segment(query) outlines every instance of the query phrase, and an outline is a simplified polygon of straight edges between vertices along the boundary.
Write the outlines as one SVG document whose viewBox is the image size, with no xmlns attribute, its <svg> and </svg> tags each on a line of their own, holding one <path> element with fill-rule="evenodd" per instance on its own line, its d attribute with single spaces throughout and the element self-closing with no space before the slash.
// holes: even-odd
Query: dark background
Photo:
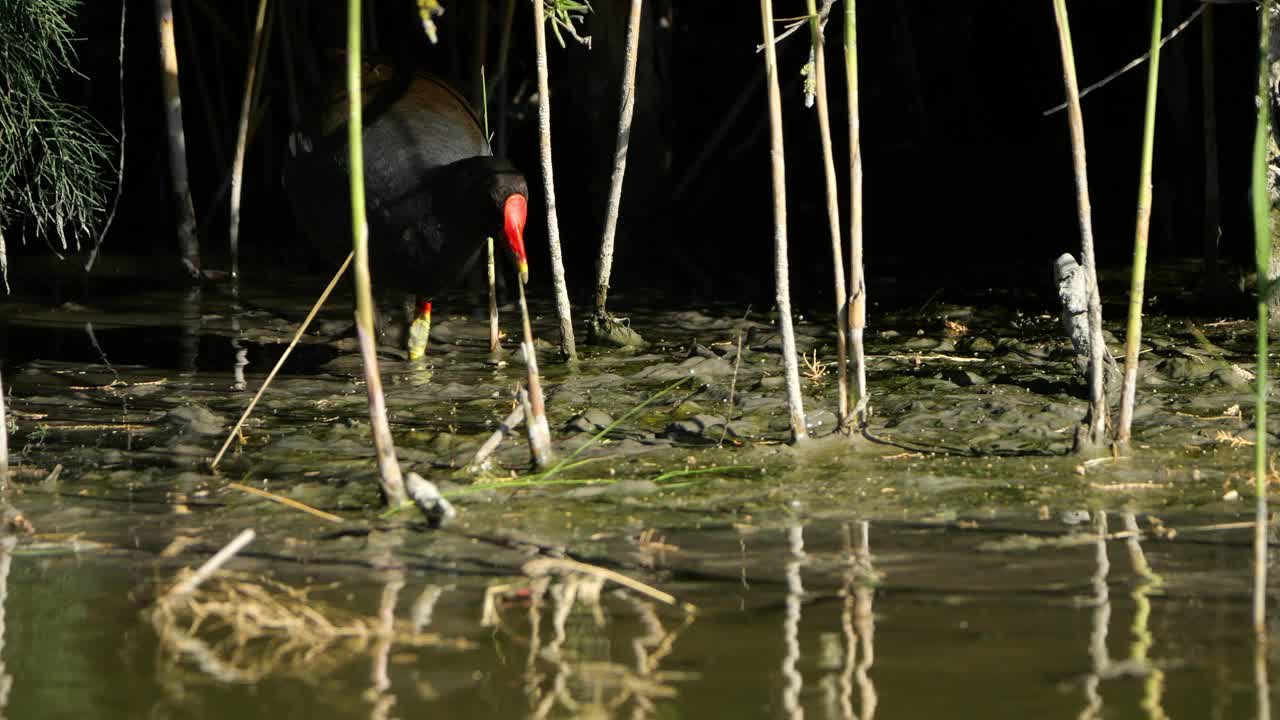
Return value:
<svg viewBox="0 0 1280 720">
<path fill-rule="evenodd" d="M 1066 113 L 1041 114 L 1064 99 L 1061 67 L 1051 2 L 913 1 L 859 3 L 867 267 L 869 276 L 928 277 L 978 268 L 1016 282 L 1047 282 L 1053 257 L 1080 248 Z M 770 158 L 758 3 L 650 0 L 645 5 L 636 111 L 613 286 L 622 291 L 656 288 L 679 295 L 765 303 L 773 293 Z M 613 155 L 627 0 L 597 0 L 582 32 L 593 37 L 593 48 L 559 47 L 549 33 L 556 181 L 570 290 L 585 302 L 592 284 Z M 226 267 L 227 177 L 256 2 L 175 0 L 176 28 L 192 185 L 206 268 Z M 289 29 L 291 57 L 344 44 L 345 3 L 282 0 L 266 70 L 266 106 L 247 155 L 243 229 L 246 283 L 290 265 L 313 271 L 324 267 L 297 230 L 279 180 L 291 125 L 282 26 Z M 128 3 L 124 87 L 127 130 L 123 197 L 103 252 L 156 258 L 180 282 L 166 151 L 153 2 Z M 1201 257 L 1205 234 L 1201 18 L 1165 47 L 1158 114 L 1152 252 L 1154 262 Z M 1146 69 L 1143 65 L 1084 98 L 1097 254 L 1104 266 L 1124 266 L 1131 256 Z M 807 28 L 780 44 L 794 295 L 801 306 L 829 301 L 830 256 L 816 115 L 803 104 L 800 70 L 808 56 Z M 1251 258 L 1246 176 L 1252 130 L 1256 9 L 1250 2 L 1215 6 L 1216 73 L 1224 259 L 1244 264 Z M 365 48 L 443 74 L 470 94 L 477 11 L 487 6 L 489 67 L 495 64 L 502 2 L 447 2 L 437 47 L 427 45 L 412 0 L 375 2 Z M 517 0 L 507 93 L 489 103 L 510 102 L 509 154 L 529 177 L 534 196 L 528 238 L 535 286 L 550 282 L 541 202 L 530 2 Z M 1147 50 L 1151 3 L 1078 0 L 1069 3 L 1081 86 L 1089 85 Z M 67 79 L 67 99 L 86 103 L 110 133 L 119 135 L 119 3 L 94 0 L 77 20 L 82 77 Z M 838 2 L 827 30 L 829 85 L 842 210 L 847 217 L 847 125 L 842 38 L 844 2 Z M 42 242 L 11 243 L 10 278 L 18 295 L 35 280 L 24 275 L 24 261 L 47 252 Z M 1165 32 L 1199 7 L 1193 0 L 1168 0 Z M 777 0 L 776 18 L 803 16 L 804 2 Z"/>
</svg>

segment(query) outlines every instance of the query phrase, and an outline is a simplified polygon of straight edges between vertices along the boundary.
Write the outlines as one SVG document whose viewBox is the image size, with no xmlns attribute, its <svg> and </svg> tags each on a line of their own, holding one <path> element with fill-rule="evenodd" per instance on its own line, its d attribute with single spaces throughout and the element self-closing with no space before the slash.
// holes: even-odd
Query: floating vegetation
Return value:
<svg viewBox="0 0 1280 720">
<path fill-rule="evenodd" d="M 351 661 L 374 652 L 380 643 L 409 648 L 445 648 L 461 650 L 471 648 L 470 642 L 421 631 L 408 621 L 365 615 L 313 600 L 312 594 L 332 587 L 297 587 L 262 576 L 222 571 L 179 601 L 160 601 L 150 613 L 150 621 L 158 636 L 161 649 L 175 667 L 189 662 L 203 673 L 221 682 L 253 683 L 274 675 L 314 681 Z M 194 572 L 186 568 L 175 578 L 178 585 Z"/>
</svg>

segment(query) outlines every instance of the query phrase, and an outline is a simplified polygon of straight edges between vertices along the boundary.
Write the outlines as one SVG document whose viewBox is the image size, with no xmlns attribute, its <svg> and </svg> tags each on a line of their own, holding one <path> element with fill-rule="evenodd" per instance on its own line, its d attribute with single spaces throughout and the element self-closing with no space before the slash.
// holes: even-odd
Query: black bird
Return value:
<svg viewBox="0 0 1280 720">
<path fill-rule="evenodd" d="M 477 114 L 458 91 L 436 76 L 417 71 L 394 71 L 386 66 L 366 64 L 364 71 L 364 169 L 371 273 L 375 288 L 413 295 L 420 319 L 430 322 L 431 297 L 456 285 L 477 262 L 485 247 L 486 237 L 503 238 L 524 283 L 528 271 L 523 236 L 527 218 L 528 192 L 524 175 L 506 160 L 494 157 Z M 344 86 L 315 117 L 308 133 L 295 134 L 285 172 L 286 189 L 296 215 L 311 241 L 328 255 L 340 259 L 350 251 L 352 239 L 347 131 L 347 94 Z"/>
</svg>

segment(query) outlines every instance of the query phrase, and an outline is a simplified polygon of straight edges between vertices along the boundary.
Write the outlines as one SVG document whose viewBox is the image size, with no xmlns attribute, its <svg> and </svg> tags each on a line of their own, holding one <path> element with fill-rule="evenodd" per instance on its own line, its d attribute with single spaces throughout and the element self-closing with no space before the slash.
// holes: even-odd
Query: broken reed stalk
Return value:
<svg viewBox="0 0 1280 720">
<path fill-rule="evenodd" d="M 850 186 L 850 219 L 849 296 L 845 311 L 853 359 L 854 391 L 853 421 L 860 425 L 866 425 L 868 406 L 864 338 L 866 323 L 866 291 L 863 258 L 863 172 L 860 139 L 860 119 L 855 0 L 845 0 L 845 23 L 844 46 L 847 81 L 847 97 L 849 118 Z"/>
<path fill-rule="evenodd" d="M 196 229 L 196 220 L 190 189 L 185 150 L 185 139 L 178 73 L 178 63 L 174 38 L 172 0 L 155 0 L 163 79 L 162 85 L 165 107 L 172 192 L 178 221 L 178 235 L 182 263 L 189 277 L 197 279 L 201 278 L 201 267 Z"/>
<path fill-rule="evenodd" d="M 496 272 L 493 237 L 486 237 L 487 257 L 488 306 L 489 324 L 489 354 L 496 354 L 500 349 L 499 317 L 498 312 L 496 290 Z"/>
<path fill-rule="evenodd" d="M 9 463 L 8 450 L 8 427 L 3 380 L 0 375 L 0 492 L 6 492 L 8 488 Z"/>
<path fill-rule="evenodd" d="M 1204 216 L 1203 239 L 1204 279 L 1211 289 L 1219 285 L 1218 270 L 1218 249 L 1220 222 L 1219 160 L 1218 156 L 1216 103 L 1214 5 L 1205 3 L 1201 27 L 1201 61 L 1204 171 Z"/>
<path fill-rule="evenodd" d="M 356 326 L 368 392 L 371 427 L 378 462 L 380 484 L 387 503 L 392 507 L 398 507 L 408 501 L 388 422 L 375 346 L 374 312 L 369 269 L 368 238 L 365 203 L 362 126 L 361 0 L 348 0 L 346 77 L 349 106 L 348 133 L 355 286 L 357 303 Z"/>
<path fill-rule="evenodd" d="M 527 371 L 527 387 L 528 405 L 525 409 L 527 434 L 534 463 L 538 469 L 545 469 L 554 459 L 550 438 L 549 425 L 546 417 L 544 401 L 523 281 L 517 278 L 523 335 L 522 347 Z"/>
<path fill-rule="evenodd" d="M 1163 22 L 1163 0 L 1153 0 L 1151 43 L 1140 171 L 1137 214 L 1125 352 L 1124 377 L 1116 437 L 1117 443 L 1123 448 L 1129 445 L 1136 394 L 1136 386 L 1142 330 L 1142 313 L 1144 298 L 1145 275 L 1152 201 L 1152 172 L 1157 94 L 1161 49 L 1161 33 Z"/>
<path fill-rule="evenodd" d="M 334 275 L 296 331 L 289 344 L 265 379 L 253 398 L 240 417 L 211 463 L 210 470 L 215 470 L 234 439 L 295 347 L 353 260 L 353 253 L 349 253 L 345 261 Z"/>
<path fill-rule="evenodd" d="M 505 437 L 522 423 L 526 413 L 524 408 L 528 403 L 527 391 L 522 388 L 517 393 L 516 406 L 477 451 L 470 465 L 472 471 L 477 472 L 483 469 L 492 455 L 498 448 Z"/>
<path fill-rule="evenodd" d="M 1066 5 L 1066 0 L 1053 0 L 1053 5 L 1063 65 L 1064 84 L 1067 97 L 1074 172 L 1077 191 L 1077 206 L 1081 237 L 1081 264 L 1085 270 L 1088 289 L 1088 317 L 1090 340 L 1089 374 L 1090 406 L 1087 418 L 1087 432 L 1083 439 L 1095 450 L 1104 444 L 1107 421 L 1107 411 L 1104 380 L 1104 356 L 1107 351 L 1103 337 L 1100 295 L 1098 286 L 1088 185 L 1084 127 L 1080 103 L 1078 82 Z"/>
<path fill-rule="evenodd" d="M 605 223 L 597 266 L 597 278 L 594 297 L 594 323 L 603 327 L 608 321 L 607 300 L 610 281 L 617 225 L 626 166 L 635 102 L 635 81 L 643 0 L 632 0 L 629 15 L 622 81 L 618 130 L 609 195 L 607 203 Z"/>
<path fill-rule="evenodd" d="M 247 64 L 246 75 L 238 126 L 237 142 L 231 180 L 229 242 L 231 270 L 231 279 L 234 281 L 239 279 L 239 235 L 243 172 L 247 141 L 250 115 L 258 67 L 261 58 L 265 53 L 266 40 L 264 30 L 268 0 L 259 0 L 255 23 L 254 38 Z"/>
<path fill-rule="evenodd" d="M 538 104 L 540 147 L 548 230 L 548 243 L 552 267 L 553 282 L 560 333 L 560 349 L 563 356 L 571 361 L 576 361 L 577 357 L 568 293 L 560 241 L 554 185 L 551 138 L 551 101 L 549 83 L 545 24 L 547 20 L 543 0 L 531 0 L 534 6 L 535 43 L 539 99 Z M 535 401 L 541 403 L 540 395 Z"/>
<path fill-rule="evenodd" d="M 771 0 L 761 0 L 762 22 L 769 108 L 774 220 L 774 262 L 777 306 L 783 346 L 783 358 L 786 377 L 786 390 L 792 441 L 799 442 L 808 439 L 799 379 L 799 373 L 789 295 L 789 272 L 787 250 L 787 220 L 785 166 L 780 89 L 777 74 L 777 64 Z"/>
<path fill-rule="evenodd" d="M 230 542 L 211 557 L 192 574 L 188 576 L 181 582 L 170 588 L 162 598 L 162 602 L 171 603 L 182 600 L 193 592 L 254 539 L 256 535 L 254 529 L 245 529 Z"/>
<path fill-rule="evenodd" d="M 1256 330 L 1257 348 L 1256 371 L 1254 471 L 1255 491 L 1253 626 L 1260 642 L 1265 639 L 1268 532 L 1267 399 L 1268 352 L 1268 304 L 1276 282 L 1269 277 L 1271 258 L 1271 204 L 1267 181 L 1268 177 L 1267 152 L 1271 133 L 1269 68 L 1270 64 L 1270 31 L 1272 2 L 1264 0 L 1260 12 L 1260 33 L 1257 94 L 1257 111 L 1251 170 L 1251 194 L 1255 240 L 1257 323 Z"/>
<path fill-rule="evenodd" d="M 849 388 L 846 333 L 848 300 L 845 282 L 837 182 L 831 132 L 826 79 L 826 65 L 822 22 L 818 14 L 816 0 L 807 0 L 814 65 L 816 105 L 821 142 L 826 188 L 826 199 L 833 257 L 838 365 L 838 427 L 843 430 L 849 428 Z"/>
</svg>

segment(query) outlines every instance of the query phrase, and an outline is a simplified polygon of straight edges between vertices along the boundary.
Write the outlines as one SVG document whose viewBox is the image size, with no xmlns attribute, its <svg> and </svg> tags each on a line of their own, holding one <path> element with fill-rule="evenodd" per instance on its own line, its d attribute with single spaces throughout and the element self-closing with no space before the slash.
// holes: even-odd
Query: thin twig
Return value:
<svg viewBox="0 0 1280 720">
<path fill-rule="evenodd" d="M 1079 97 L 1083 98 L 1095 90 L 1109 83 L 1148 60 L 1151 56 L 1150 50 L 1133 60 L 1121 68 L 1080 91 Z M 1160 43 L 1161 47 L 1179 34 L 1207 9 L 1211 6 L 1209 2 L 1205 2 L 1195 9 L 1189 16 L 1162 39 Z M 1068 102 L 1064 102 L 1042 112 L 1042 116 L 1047 117 L 1068 108 Z"/>
<path fill-rule="evenodd" d="M 353 254 L 349 254 L 321 294 L 295 333 L 290 343 L 264 381 L 252 400 L 228 435 L 222 446 L 210 465 L 210 469 L 215 469 L 235 437 L 296 345 L 353 260 Z"/>
<path fill-rule="evenodd" d="M 254 495 L 259 496 L 330 522 L 337 523 L 343 522 L 342 518 L 332 514 L 315 508 L 295 500 L 276 494 L 236 482 L 230 482 L 227 487 Z"/>
</svg>

